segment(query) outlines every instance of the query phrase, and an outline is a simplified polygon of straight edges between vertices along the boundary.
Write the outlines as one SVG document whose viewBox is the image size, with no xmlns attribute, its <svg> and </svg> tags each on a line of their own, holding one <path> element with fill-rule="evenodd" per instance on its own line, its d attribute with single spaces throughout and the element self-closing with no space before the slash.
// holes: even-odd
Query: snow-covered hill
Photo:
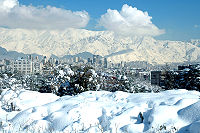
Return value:
<svg viewBox="0 0 200 133">
<path fill-rule="evenodd" d="M 133 94 L 122 92 L 90 91 L 82 93 L 76 96 L 68 96 L 58 97 L 52 94 L 48 94 L 24 90 L 13 91 L 11 88 L 7 90 L 4 90 L 0 96 L 0 132 L 31 133 L 39 133 L 43 132 L 60 133 L 74 132 L 87 133 L 131 133 L 143 133 L 141 132 L 150 133 L 164 133 L 168 132 L 173 133 L 179 131 L 179 133 L 198 133 L 200 130 L 200 103 L 199 99 L 200 93 L 196 91 L 178 90 L 173 90 L 156 93 L 141 93 Z M 7 112 L 4 110 L 12 104 L 15 108 L 15 110 L 22 110 L 18 111 Z"/>
<path fill-rule="evenodd" d="M 184 42 L 178 41 L 164 41 L 156 40 L 151 37 L 122 37 L 116 36 L 113 32 L 105 31 L 90 31 L 82 29 L 72 29 L 72 28 L 61 31 L 52 31 L 36 30 L 14 29 L 10 29 L 0 28 L 0 46 L 9 50 L 21 52 L 28 54 L 31 53 L 35 53 L 49 56 L 53 54 L 57 56 L 72 55 L 77 54 L 83 52 L 89 52 L 93 54 L 97 54 L 103 56 L 107 56 L 109 60 L 113 62 L 128 61 L 147 61 L 150 63 L 154 63 L 162 64 L 166 62 L 174 62 L 193 61 L 200 60 L 200 52 L 199 41 Z"/>
</svg>

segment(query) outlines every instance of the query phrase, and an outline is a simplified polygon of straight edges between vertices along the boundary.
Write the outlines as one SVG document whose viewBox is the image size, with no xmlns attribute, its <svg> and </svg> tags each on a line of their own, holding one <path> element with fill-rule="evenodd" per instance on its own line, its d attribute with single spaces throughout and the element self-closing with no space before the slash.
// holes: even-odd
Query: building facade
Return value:
<svg viewBox="0 0 200 133">
<path fill-rule="evenodd" d="M 32 74 L 33 72 L 33 62 L 31 60 L 27 59 L 17 59 L 19 60 L 14 60 L 12 64 L 12 67 L 13 71 L 17 71 L 23 74 Z"/>
<path fill-rule="evenodd" d="M 165 86 L 164 79 L 165 81 L 165 73 L 167 72 L 163 71 L 151 71 L 151 84 L 153 85 L 157 85 L 163 87 L 161 86 Z"/>
<path fill-rule="evenodd" d="M 21 73 L 24 74 L 28 75 L 36 73 L 40 73 L 42 68 L 42 63 L 38 60 L 28 59 L 30 58 L 25 59 L 21 58 L 21 59 L 14 60 L 12 63 L 11 67 L 13 71 L 16 71 Z"/>
</svg>

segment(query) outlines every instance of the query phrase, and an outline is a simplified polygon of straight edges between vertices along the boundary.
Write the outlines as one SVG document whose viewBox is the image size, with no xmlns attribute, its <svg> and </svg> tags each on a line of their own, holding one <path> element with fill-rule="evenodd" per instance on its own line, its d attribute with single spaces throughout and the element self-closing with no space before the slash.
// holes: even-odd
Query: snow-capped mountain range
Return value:
<svg viewBox="0 0 200 133">
<path fill-rule="evenodd" d="M 60 31 L 29 30 L 21 29 L 12 29 L 0 28 L 0 46 L 10 51 L 22 52 L 26 54 L 37 53 L 37 54 L 51 56 L 52 54 L 61 57 L 67 55 L 73 55 L 84 52 L 90 52 L 90 53 L 107 57 L 110 61 L 114 62 L 129 61 L 146 61 L 150 63 L 154 63 L 161 64 L 172 62 L 197 61 L 200 61 L 200 40 L 193 40 L 189 42 L 175 41 L 167 41 L 156 40 L 151 37 L 124 37 L 115 35 L 113 32 L 105 31 L 92 31 L 81 29 L 72 29 L 72 28 Z"/>
</svg>

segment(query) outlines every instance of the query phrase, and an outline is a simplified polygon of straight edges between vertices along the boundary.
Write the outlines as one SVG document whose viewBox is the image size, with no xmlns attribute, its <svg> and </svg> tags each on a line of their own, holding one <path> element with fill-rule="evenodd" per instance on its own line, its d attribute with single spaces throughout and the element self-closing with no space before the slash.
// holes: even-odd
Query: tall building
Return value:
<svg viewBox="0 0 200 133">
<path fill-rule="evenodd" d="M 23 74 L 32 74 L 33 72 L 33 67 L 34 63 L 30 60 L 26 59 L 17 59 L 19 60 L 14 60 L 12 64 L 12 67 L 13 71 L 17 71 Z"/>
<path fill-rule="evenodd" d="M 166 72 L 164 71 L 151 71 L 151 84 L 153 85 L 157 85 L 163 87 L 161 86 L 165 86 L 164 80 L 165 82 L 165 76 Z"/>
<path fill-rule="evenodd" d="M 45 64 L 47 63 L 47 57 L 45 55 L 43 59 L 42 58 L 42 63 Z"/>
<path fill-rule="evenodd" d="M 92 65 L 92 61 L 91 58 L 88 58 L 87 63 L 90 65 Z"/>
<path fill-rule="evenodd" d="M 0 72 L 2 72 L 6 70 L 6 65 L 4 61 L 5 60 L 0 60 Z"/>
<path fill-rule="evenodd" d="M 23 74 L 29 75 L 32 74 L 36 73 L 40 73 L 42 68 L 42 63 L 38 60 L 33 60 L 33 58 L 29 58 L 25 59 L 21 58 L 21 59 L 14 60 L 12 63 L 11 67 L 13 71 L 17 71 Z"/>
<path fill-rule="evenodd" d="M 107 58 L 104 58 L 104 68 L 107 68 L 108 66 Z"/>
<path fill-rule="evenodd" d="M 96 66 L 100 65 L 100 63 L 101 57 L 98 55 L 93 55 L 93 60 L 92 64 Z"/>
<path fill-rule="evenodd" d="M 33 59 L 32 55 L 28 55 L 27 58 L 29 60 L 33 60 Z"/>
<path fill-rule="evenodd" d="M 74 56 L 74 61 L 72 62 L 78 63 L 80 61 L 80 57 L 76 56 L 75 58 Z"/>
<path fill-rule="evenodd" d="M 96 57 L 97 59 L 96 55 L 93 55 L 93 65 L 96 64 Z"/>
<path fill-rule="evenodd" d="M 39 62 L 39 59 L 38 61 L 34 61 L 33 64 L 33 73 L 41 73 L 42 67 L 43 66 L 41 62 Z"/>
</svg>

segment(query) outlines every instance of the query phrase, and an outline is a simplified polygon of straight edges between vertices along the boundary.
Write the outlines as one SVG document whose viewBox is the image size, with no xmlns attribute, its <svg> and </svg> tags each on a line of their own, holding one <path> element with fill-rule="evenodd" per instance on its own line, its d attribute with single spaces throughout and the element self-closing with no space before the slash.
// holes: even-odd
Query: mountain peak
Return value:
<svg viewBox="0 0 200 133">
<path fill-rule="evenodd" d="M 83 29 L 77 29 L 71 28 L 63 30 L 36 30 L 14 29 L 10 29 L 0 28 L 0 46 L 8 50 L 22 52 L 27 54 L 36 53 L 41 55 L 45 55 L 49 56 L 54 55 L 61 57 L 65 55 L 73 55 L 84 52 L 89 52 L 96 55 L 107 56 L 109 60 L 113 62 L 130 61 L 146 61 L 150 63 L 155 62 L 159 64 L 162 64 L 166 62 L 175 62 L 192 61 L 196 61 L 200 56 L 200 48 L 198 47 L 199 41 L 184 42 L 178 41 L 166 41 L 156 40 L 150 36 L 140 37 L 136 36 L 134 37 L 130 37 L 116 36 L 113 32 L 105 31 L 91 31 Z"/>
</svg>

